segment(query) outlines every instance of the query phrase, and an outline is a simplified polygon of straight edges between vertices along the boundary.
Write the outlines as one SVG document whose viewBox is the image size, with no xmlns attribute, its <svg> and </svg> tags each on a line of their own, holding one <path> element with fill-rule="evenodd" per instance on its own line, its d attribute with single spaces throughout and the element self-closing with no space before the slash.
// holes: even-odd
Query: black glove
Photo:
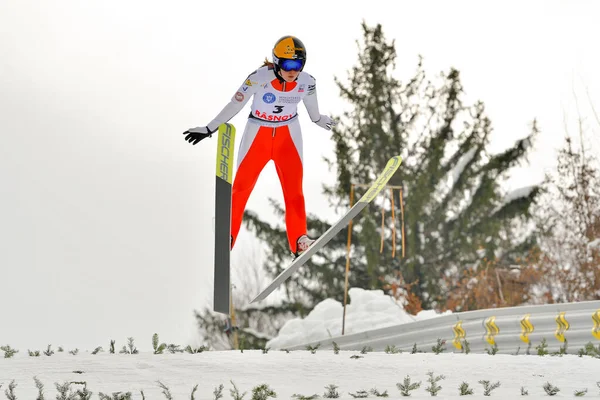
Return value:
<svg viewBox="0 0 600 400">
<path fill-rule="evenodd" d="M 185 140 L 195 145 L 199 142 L 207 137 L 211 137 L 216 130 L 211 131 L 208 127 L 204 126 L 206 127 L 202 127 L 190 128 L 182 134 L 186 135 Z"/>
</svg>

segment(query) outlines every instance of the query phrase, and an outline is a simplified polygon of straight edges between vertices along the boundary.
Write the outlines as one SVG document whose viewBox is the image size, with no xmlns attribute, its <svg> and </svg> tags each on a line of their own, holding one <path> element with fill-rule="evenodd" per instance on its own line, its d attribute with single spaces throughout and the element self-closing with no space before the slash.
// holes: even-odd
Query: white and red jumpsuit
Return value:
<svg viewBox="0 0 600 400">
<path fill-rule="evenodd" d="M 231 100 L 213 121 L 208 124 L 208 128 L 212 131 L 217 129 L 219 125 L 228 121 L 240 111 L 252 96 L 254 96 L 248 121 L 243 134 L 238 152 L 237 169 L 232 190 L 232 219 L 231 223 L 232 247 L 239 232 L 246 204 L 262 170 L 269 161 L 273 160 L 282 187 L 285 204 L 285 217 L 288 240 L 293 254 L 297 251 L 296 240 L 307 232 L 305 204 L 303 192 L 303 149 L 302 136 L 296 106 L 303 100 L 311 121 L 317 121 L 320 117 L 316 92 L 316 81 L 310 74 L 301 71 L 295 82 L 286 82 L 279 79 L 272 66 L 264 66 L 250 74 Z"/>
</svg>

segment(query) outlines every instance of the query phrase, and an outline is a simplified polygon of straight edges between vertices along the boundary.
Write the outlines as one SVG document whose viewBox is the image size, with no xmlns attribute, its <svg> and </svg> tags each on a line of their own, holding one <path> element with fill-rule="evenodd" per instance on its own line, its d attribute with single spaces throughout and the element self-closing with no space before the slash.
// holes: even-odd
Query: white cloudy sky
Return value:
<svg viewBox="0 0 600 400">
<path fill-rule="evenodd" d="M 264 6 L 249 2 L 95 0 L 50 2 L 27 0 L 4 0 L 0 8 L 0 342 L 23 347 L 40 347 L 50 343 L 88 348 L 133 336 L 149 343 L 155 330 L 167 341 L 184 343 L 195 336 L 193 310 L 209 303 L 212 280 L 212 223 L 215 140 L 192 146 L 184 141 L 181 132 L 190 127 L 207 124 L 223 106 L 247 75 L 258 66 L 281 35 L 294 34 L 303 40 L 309 52 L 306 70 L 317 78 L 322 113 L 338 113 L 343 109 L 332 77 L 344 78 L 357 57 L 355 41 L 361 38 L 360 22 L 381 23 L 389 39 L 396 39 L 400 79 L 409 78 L 421 53 L 431 74 L 454 66 L 461 71 L 468 101 L 484 100 L 496 131 L 494 146 L 498 150 L 527 134 L 531 120 L 537 116 L 542 130 L 532 167 L 519 175 L 515 185 L 534 182 L 552 162 L 552 150 L 563 136 L 563 112 L 574 119 L 573 88 L 584 104 L 586 86 L 593 98 L 600 99 L 600 62 L 597 52 L 597 21 L 600 5 L 592 1 L 337 1 L 274 2 Z M 320 186 L 333 179 L 321 159 L 332 151 L 327 132 L 309 123 L 304 112 L 301 116 L 305 137 L 305 192 L 308 211 L 328 217 Z M 247 206 L 265 215 L 267 197 L 282 198 L 273 166 L 267 166 Z M 240 261 L 240 249 L 253 246 L 249 233 L 243 230 L 235 260 Z M 241 136 L 248 108 L 232 120 Z"/>
</svg>

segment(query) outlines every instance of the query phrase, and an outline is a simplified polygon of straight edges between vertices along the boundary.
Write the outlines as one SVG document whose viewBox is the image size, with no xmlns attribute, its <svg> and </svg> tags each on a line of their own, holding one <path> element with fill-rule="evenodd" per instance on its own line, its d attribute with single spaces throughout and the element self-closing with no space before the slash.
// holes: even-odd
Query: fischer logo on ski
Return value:
<svg viewBox="0 0 600 400">
<path fill-rule="evenodd" d="M 231 207 L 233 164 L 235 139 L 235 127 L 228 123 L 219 125 L 217 150 L 215 196 L 215 241 L 214 264 L 214 302 L 213 307 L 214 311 L 230 315 L 230 293 L 231 289 L 230 278 L 231 221 Z"/>
</svg>

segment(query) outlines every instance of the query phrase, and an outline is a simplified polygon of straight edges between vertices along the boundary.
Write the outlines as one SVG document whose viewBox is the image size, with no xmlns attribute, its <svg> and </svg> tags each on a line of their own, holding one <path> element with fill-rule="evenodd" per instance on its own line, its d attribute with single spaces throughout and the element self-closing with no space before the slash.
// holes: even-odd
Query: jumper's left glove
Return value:
<svg viewBox="0 0 600 400">
<path fill-rule="evenodd" d="M 320 116 L 319 120 L 315 121 L 314 122 L 319 126 L 327 130 L 331 130 L 332 126 L 336 125 L 337 121 L 334 120 L 328 116 L 324 115 L 320 115 Z"/>
<path fill-rule="evenodd" d="M 216 130 L 211 131 L 208 127 L 204 127 L 190 128 L 182 134 L 186 135 L 185 140 L 195 145 L 200 141 L 207 137 L 211 137 Z"/>
</svg>

